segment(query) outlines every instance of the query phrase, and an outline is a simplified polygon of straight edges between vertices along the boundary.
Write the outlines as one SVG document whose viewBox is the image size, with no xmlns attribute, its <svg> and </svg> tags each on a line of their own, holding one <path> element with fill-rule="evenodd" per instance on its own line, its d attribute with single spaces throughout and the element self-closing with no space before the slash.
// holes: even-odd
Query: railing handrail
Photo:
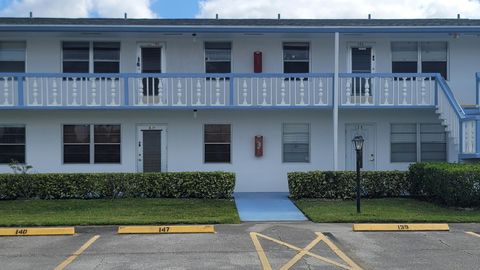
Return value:
<svg viewBox="0 0 480 270">
<path fill-rule="evenodd" d="M 449 86 L 445 80 L 441 75 L 441 74 L 437 73 L 435 76 L 437 82 L 440 87 L 438 88 L 443 91 L 446 96 L 448 101 L 455 111 L 459 119 L 460 120 L 465 118 L 465 113 L 463 109 L 455 98 L 453 93 Z M 436 105 L 438 105 L 438 100 L 436 100 Z"/>
<path fill-rule="evenodd" d="M 339 73 L 339 77 L 344 78 L 352 77 L 359 78 L 398 78 L 407 77 L 405 78 L 412 77 L 435 77 L 439 74 L 437 73 Z"/>
<path fill-rule="evenodd" d="M 307 78 L 312 77 L 333 77 L 334 73 L 0 73 L 0 77 L 46 77 L 50 78 L 67 77 L 78 77 L 97 78 L 112 77 L 116 78 L 129 77 L 137 77 L 142 78 L 146 77 L 183 78 L 209 78 L 213 77 L 226 78 L 239 78 L 248 77 L 255 78 L 272 77 L 287 78 L 292 77 L 299 78 L 303 77 Z"/>
</svg>

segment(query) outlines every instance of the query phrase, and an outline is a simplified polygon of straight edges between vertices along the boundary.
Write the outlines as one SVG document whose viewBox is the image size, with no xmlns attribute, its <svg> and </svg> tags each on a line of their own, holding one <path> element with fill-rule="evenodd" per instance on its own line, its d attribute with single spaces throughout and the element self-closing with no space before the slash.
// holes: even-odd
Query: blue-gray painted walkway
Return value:
<svg viewBox="0 0 480 270">
<path fill-rule="evenodd" d="M 239 192 L 234 194 L 236 204 L 240 217 L 241 221 L 304 221 L 308 220 L 298 208 L 293 203 L 288 197 L 289 193 L 282 193 L 278 192 L 276 193 L 254 192 Z"/>
</svg>

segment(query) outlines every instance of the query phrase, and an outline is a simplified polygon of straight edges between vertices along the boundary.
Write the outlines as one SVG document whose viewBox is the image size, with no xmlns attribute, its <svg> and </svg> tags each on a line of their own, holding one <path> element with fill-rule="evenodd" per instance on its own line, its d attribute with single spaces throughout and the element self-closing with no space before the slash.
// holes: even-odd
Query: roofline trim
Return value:
<svg viewBox="0 0 480 270">
<path fill-rule="evenodd" d="M 342 33 L 450 33 L 454 32 L 459 33 L 480 33 L 480 26 L 358 26 L 360 27 L 350 26 L 346 27 L 342 26 L 304 26 L 300 27 L 296 26 L 173 26 L 141 25 L 137 26 L 127 25 L 110 25 L 106 26 L 100 25 L 28 25 L 14 25 L 0 24 L 0 32 L 83 32 L 87 31 L 108 32 L 186 32 L 209 33 L 333 33 L 337 32 Z"/>
</svg>

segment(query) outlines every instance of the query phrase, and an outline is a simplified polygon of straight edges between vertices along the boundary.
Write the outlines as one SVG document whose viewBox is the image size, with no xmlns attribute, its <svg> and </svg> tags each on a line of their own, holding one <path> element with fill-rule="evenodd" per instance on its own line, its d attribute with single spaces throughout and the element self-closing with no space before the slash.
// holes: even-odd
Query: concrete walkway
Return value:
<svg viewBox="0 0 480 270">
<path fill-rule="evenodd" d="M 234 194 L 236 204 L 240 217 L 241 221 L 304 221 L 308 220 L 298 208 L 293 203 L 288 197 L 288 193 L 243 192 L 239 192 Z"/>
</svg>

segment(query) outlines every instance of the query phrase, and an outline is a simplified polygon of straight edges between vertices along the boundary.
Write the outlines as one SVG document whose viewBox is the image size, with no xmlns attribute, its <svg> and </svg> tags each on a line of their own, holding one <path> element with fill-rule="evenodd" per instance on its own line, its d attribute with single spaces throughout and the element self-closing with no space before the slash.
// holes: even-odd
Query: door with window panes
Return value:
<svg viewBox="0 0 480 270">
<path fill-rule="evenodd" d="M 154 43 L 139 43 L 137 50 L 137 69 L 138 73 L 153 74 L 163 73 L 162 66 L 162 46 L 158 44 Z M 160 84 L 162 83 L 161 78 L 157 78 L 153 76 L 154 77 L 148 77 L 142 78 L 141 84 L 142 82 L 143 95 L 144 99 L 148 99 L 152 101 L 158 98 Z"/>
</svg>

